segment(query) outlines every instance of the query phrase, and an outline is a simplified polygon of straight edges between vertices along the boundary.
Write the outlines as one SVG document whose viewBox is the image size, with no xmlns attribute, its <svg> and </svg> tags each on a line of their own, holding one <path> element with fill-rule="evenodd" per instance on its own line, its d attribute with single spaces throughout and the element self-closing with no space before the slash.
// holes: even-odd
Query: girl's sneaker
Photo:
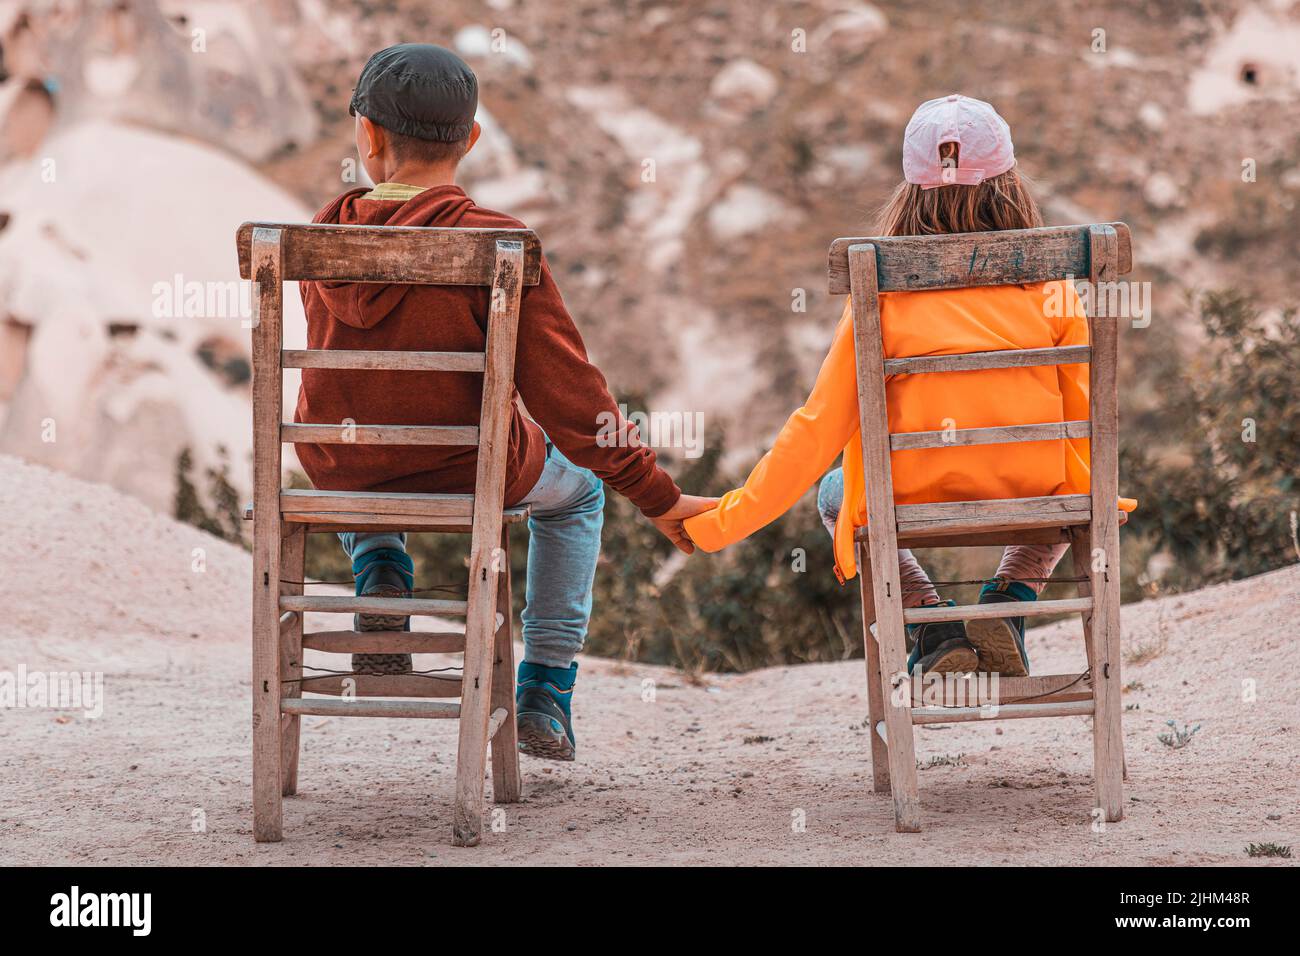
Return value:
<svg viewBox="0 0 1300 956">
<path fill-rule="evenodd" d="M 968 622 L 967 633 L 979 656 L 979 670 L 1009 676 L 1025 676 L 1029 674 L 1029 663 L 1024 644 L 1025 623 L 1023 617 L 972 620 Z M 986 604 L 1037 600 L 1037 593 L 1026 583 L 996 577 L 983 586 L 977 603 Z"/>
<path fill-rule="evenodd" d="M 907 632 L 915 642 L 908 659 L 908 670 L 911 675 L 919 665 L 923 673 L 966 673 L 975 671 L 978 663 L 976 651 L 968 637 L 963 621 L 907 625 Z M 954 601 L 947 600 L 941 606 L 954 606 Z"/>
<path fill-rule="evenodd" d="M 517 690 L 518 751 L 538 758 L 573 762 L 576 754 L 576 743 L 572 727 L 570 707 L 578 666 L 576 661 L 566 668 L 554 668 L 524 661 L 519 664 Z"/>
</svg>

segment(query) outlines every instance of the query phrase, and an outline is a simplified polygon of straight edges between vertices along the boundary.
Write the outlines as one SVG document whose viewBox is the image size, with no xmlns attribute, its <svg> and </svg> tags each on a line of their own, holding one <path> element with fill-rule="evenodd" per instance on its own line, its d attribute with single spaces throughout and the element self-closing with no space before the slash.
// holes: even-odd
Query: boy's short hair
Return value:
<svg viewBox="0 0 1300 956">
<path fill-rule="evenodd" d="M 404 134 L 385 129 L 394 157 L 400 161 L 412 162 L 429 165 L 451 162 L 458 163 L 465 155 L 469 146 L 469 137 L 450 142 L 431 140 Z"/>
</svg>

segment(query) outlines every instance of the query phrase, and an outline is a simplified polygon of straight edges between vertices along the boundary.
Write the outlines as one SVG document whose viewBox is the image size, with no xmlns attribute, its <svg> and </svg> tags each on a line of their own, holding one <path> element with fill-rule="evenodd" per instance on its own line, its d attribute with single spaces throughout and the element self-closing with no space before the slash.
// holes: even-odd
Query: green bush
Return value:
<svg viewBox="0 0 1300 956">
<path fill-rule="evenodd" d="M 1158 433 L 1125 433 L 1121 470 L 1124 486 L 1142 501 L 1130 528 L 1150 552 L 1167 558 L 1152 576 L 1154 585 L 1181 590 L 1264 572 L 1294 561 L 1298 557 L 1292 520 L 1300 504 L 1300 324 L 1294 308 L 1266 317 L 1246 295 L 1231 290 L 1202 293 L 1190 303 L 1204 339 L 1159 373 L 1164 413 Z"/>
<path fill-rule="evenodd" d="M 857 588 L 841 588 L 834 577 L 831 541 L 819 523 L 810 495 L 788 515 L 721 554 L 682 556 L 623 497 L 608 495 L 602 560 L 597 574 L 594 615 L 588 645 L 593 653 L 675 665 L 690 670 L 743 670 L 779 663 L 845 658 L 862 645 L 855 631 Z M 720 474 L 719 465 L 725 448 L 722 434 L 715 430 L 708 435 L 707 450 L 699 459 L 665 463 L 683 488 L 696 493 L 716 492 L 738 484 L 741 476 Z"/>
<path fill-rule="evenodd" d="M 218 537 L 235 543 L 244 544 L 244 524 L 239 494 L 229 480 L 228 454 L 225 448 L 218 446 L 217 451 L 220 462 L 219 468 L 208 468 L 206 472 L 209 505 L 205 505 L 194 483 L 192 472 L 194 467 L 191 449 L 184 447 L 177 457 L 175 474 L 176 486 L 173 502 L 173 516 L 178 520 L 193 525 Z"/>
</svg>

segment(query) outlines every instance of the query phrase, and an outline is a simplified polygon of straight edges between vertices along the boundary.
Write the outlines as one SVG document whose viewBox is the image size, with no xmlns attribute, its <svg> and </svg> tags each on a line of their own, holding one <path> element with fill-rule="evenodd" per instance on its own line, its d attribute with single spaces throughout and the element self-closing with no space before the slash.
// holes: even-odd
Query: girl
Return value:
<svg viewBox="0 0 1300 956">
<path fill-rule="evenodd" d="M 845 463 L 821 479 L 818 510 L 835 543 L 836 572 L 841 582 L 855 575 L 853 530 L 867 523 L 860 443 L 851 308 L 848 303 L 807 404 L 794 413 L 742 487 L 726 493 L 715 509 L 685 521 L 686 532 L 697 546 L 710 553 L 746 537 L 786 512 L 842 453 Z M 903 150 L 904 182 L 897 187 L 882 212 L 875 232 L 888 237 L 1041 227 L 1039 209 L 1015 163 L 1009 127 L 989 104 L 957 94 L 921 104 L 906 128 Z M 884 353 L 889 358 L 1088 344 L 1087 321 L 1073 288 L 1044 283 L 879 295 Z M 946 427 L 977 428 L 1088 418 L 1088 373 L 1086 364 L 888 376 L 886 387 L 891 432 L 938 431 Z M 1072 439 L 1006 445 L 986 445 L 900 451 L 892 455 L 895 500 L 901 504 L 1089 493 L 1087 439 Z M 908 625 L 909 667 L 942 673 L 982 670 L 1018 677 L 1028 673 L 1023 618 Z M 994 577 L 982 587 L 979 603 L 1036 600 L 1067 545 L 1008 546 Z M 939 604 L 938 594 L 910 550 L 898 551 L 905 607 Z M 1074 298 L 1074 309 L 1049 308 L 1047 303 L 1064 301 L 1063 294 Z M 1119 506 L 1130 511 L 1136 503 L 1122 498 Z"/>
</svg>

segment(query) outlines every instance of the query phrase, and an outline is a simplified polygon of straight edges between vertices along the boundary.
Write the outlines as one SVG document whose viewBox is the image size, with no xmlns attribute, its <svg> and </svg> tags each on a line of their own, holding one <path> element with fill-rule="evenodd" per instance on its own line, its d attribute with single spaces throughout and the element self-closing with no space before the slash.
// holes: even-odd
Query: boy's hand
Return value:
<svg viewBox="0 0 1300 956">
<path fill-rule="evenodd" d="M 687 554 L 692 554 L 695 548 L 684 528 L 684 520 L 712 509 L 717 505 L 719 498 L 688 495 L 683 494 L 674 506 L 662 515 L 649 519 L 661 533 L 668 537 L 679 550 Z"/>
</svg>

